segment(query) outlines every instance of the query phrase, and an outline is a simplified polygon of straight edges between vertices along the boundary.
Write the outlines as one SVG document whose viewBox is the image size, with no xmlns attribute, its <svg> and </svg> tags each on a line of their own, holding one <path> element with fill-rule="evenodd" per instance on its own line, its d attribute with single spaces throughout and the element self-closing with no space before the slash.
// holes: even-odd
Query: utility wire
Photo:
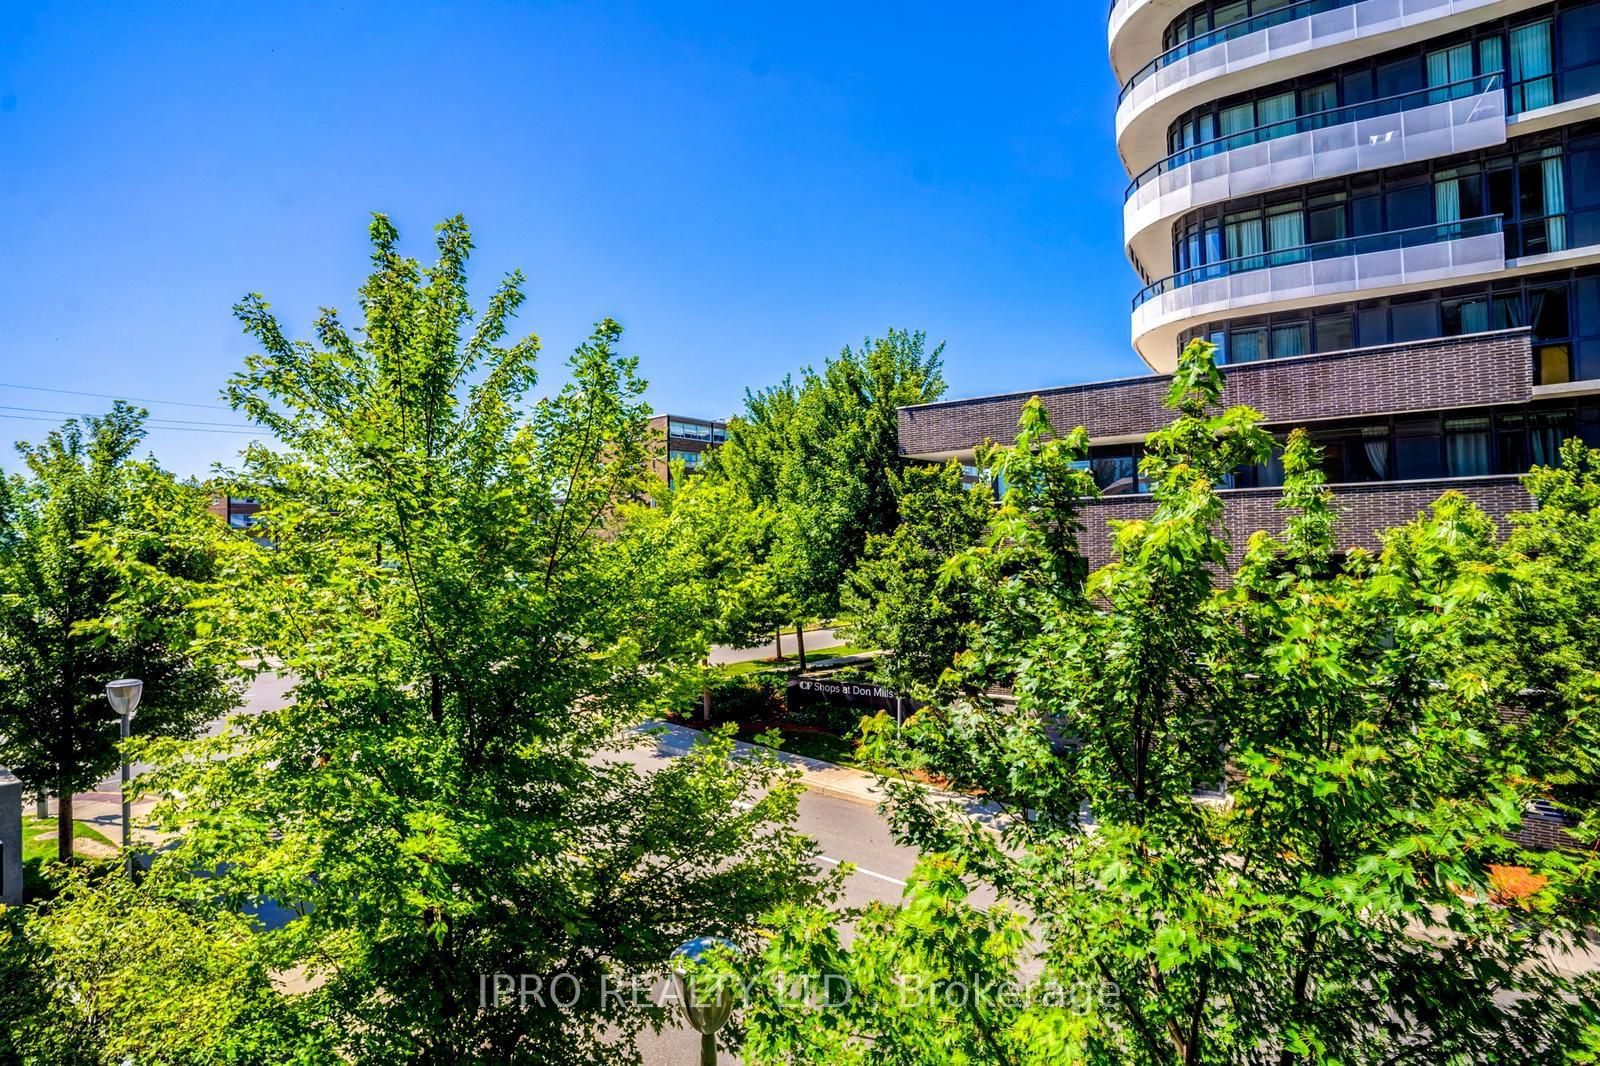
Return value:
<svg viewBox="0 0 1600 1066">
<path fill-rule="evenodd" d="M 233 410 L 226 405 L 179 401 L 146 399 L 108 394 L 44 387 L 4 383 L 0 383 L 0 388 L 52 393 L 101 399 L 122 400 L 127 402 L 189 407 L 219 410 Z"/>
<path fill-rule="evenodd" d="M 146 420 L 150 422 L 173 423 L 180 425 L 200 426 L 255 431 L 249 426 L 239 423 L 227 423 L 182 419 L 161 418 L 152 416 Z M 78 417 L 100 417 L 81 412 L 52 409 L 43 409 L 28 407 L 0 405 L 0 411 L 10 411 Z"/>
<path fill-rule="evenodd" d="M 146 428 L 151 431 L 165 431 L 262 436 L 271 435 L 263 431 L 237 429 L 207 428 L 200 426 L 157 425 L 147 425 Z M 60 418 L 17 414 L 7 414 L 0 411 L 0 420 L 15 420 L 59 424 Z M 82 415 L 80 417 L 98 417 Z"/>
</svg>

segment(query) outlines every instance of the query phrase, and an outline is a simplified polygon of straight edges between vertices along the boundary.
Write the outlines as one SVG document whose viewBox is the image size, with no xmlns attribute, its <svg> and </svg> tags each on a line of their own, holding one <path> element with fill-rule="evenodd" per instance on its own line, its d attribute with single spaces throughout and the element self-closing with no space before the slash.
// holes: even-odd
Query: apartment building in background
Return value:
<svg viewBox="0 0 1600 1066">
<path fill-rule="evenodd" d="M 694 473 L 702 463 L 707 452 L 727 441 L 727 422 L 664 414 L 653 417 L 649 423 L 651 429 L 659 438 L 657 453 L 651 464 L 653 473 L 670 483 L 670 464 L 681 461 L 687 474 Z"/>
<path fill-rule="evenodd" d="M 1203 0 L 1115 0 L 1109 13 L 1109 56 L 1121 89 L 1115 120 L 1118 150 L 1129 178 L 1124 207 L 1125 248 L 1137 280 L 1130 308 L 1131 340 L 1152 376 L 912 407 L 900 411 L 902 454 L 932 460 L 969 457 L 983 439 L 1009 440 L 1024 401 L 1038 394 L 1061 430 L 1083 424 L 1092 436 L 1091 468 L 1104 496 L 1089 506 L 1085 547 L 1096 564 L 1110 557 L 1105 519 L 1145 516 L 1151 507 L 1138 476 L 1141 441 L 1170 416 L 1161 404 L 1179 352 L 1195 337 L 1216 343 L 1226 382 L 1225 402 L 1256 406 L 1280 435 L 1303 425 L 1324 449 L 1346 546 L 1376 544 L 1376 531 L 1407 521 L 1448 488 L 1464 492 L 1497 517 L 1530 504 L 1518 475 L 1554 459 L 1568 436 L 1600 445 L 1600 0 Z M 1278 463 L 1237 471 L 1224 492 L 1236 550 L 1252 530 L 1280 528 Z"/>
<path fill-rule="evenodd" d="M 250 529 L 256 522 L 256 515 L 261 509 L 260 501 L 253 497 L 221 496 L 213 496 L 208 508 L 211 513 L 222 519 L 233 529 L 242 530 Z"/>
</svg>

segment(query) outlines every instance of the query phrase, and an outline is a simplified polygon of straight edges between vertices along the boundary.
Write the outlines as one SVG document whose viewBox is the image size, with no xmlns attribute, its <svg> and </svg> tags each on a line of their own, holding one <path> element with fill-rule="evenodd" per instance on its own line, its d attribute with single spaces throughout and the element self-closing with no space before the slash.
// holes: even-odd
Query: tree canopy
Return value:
<svg viewBox="0 0 1600 1066">
<path fill-rule="evenodd" d="M 815 909 L 790 910 L 762 965 L 815 974 L 833 968 L 861 979 L 869 1004 L 848 1013 L 769 1004 L 753 1014 L 758 1062 L 825 1051 L 830 1061 L 1196 1063 L 1553 1061 L 1582 1045 L 1600 999 L 1594 975 L 1573 977 L 1560 961 L 1594 923 L 1595 854 L 1524 848 L 1515 840 L 1524 809 L 1584 768 L 1590 755 L 1559 747 L 1508 712 L 1531 679 L 1496 642 L 1543 529 L 1586 522 L 1594 469 L 1573 453 L 1562 475 L 1536 475 L 1535 489 L 1563 507 L 1522 516 L 1509 553 L 1482 512 L 1453 495 L 1390 536 L 1382 553 L 1337 557 L 1331 501 L 1310 439 L 1297 432 L 1284 451 L 1286 532 L 1255 534 L 1231 583 L 1220 580 L 1227 554 L 1216 487 L 1231 468 L 1260 459 L 1272 445 L 1253 410 L 1217 410 L 1221 382 L 1206 345 L 1186 351 L 1171 391 L 1176 420 L 1151 438 L 1141 474 L 1154 487 L 1152 516 L 1116 525 L 1113 562 L 1081 581 L 1072 502 L 1081 496 L 1082 431 L 1058 437 L 1029 409 L 1018 441 L 997 462 L 1027 473 L 969 566 L 1012 565 L 962 664 L 973 672 L 964 700 L 919 713 L 905 728 L 905 747 L 956 785 L 1011 813 L 994 833 L 910 784 L 890 782 L 897 832 L 929 856 L 899 909 L 870 909 L 863 938 L 845 946 Z M 1562 728 L 1592 728 L 1593 706 L 1553 694 Z M 929 998 L 891 1001 L 895 972 L 926 981 Z M 1002 905 L 979 913 L 963 897 L 978 883 L 993 889 Z M 1015 701 L 991 695 L 997 665 L 1008 663 Z M 972 1000 L 975 981 L 1022 993 Z"/>
<path fill-rule="evenodd" d="M 190 603 L 216 570 L 222 532 L 197 488 L 181 485 L 151 461 L 132 458 L 143 436 L 144 412 L 118 402 L 104 418 L 71 419 L 36 445 L 19 445 L 27 473 L 9 478 L 0 489 L 0 758 L 26 785 L 58 796 L 60 859 L 72 858 L 74 793 L 91 787 L 118 766 L 119 719 L 104 696 L 106 682 L 127 676 L 144 680 L 146 696 L 132 725 L 137 736 L 186 736 L 234 706 L 228 650 L 207 638 L 211 622 Z"/>
</svg>

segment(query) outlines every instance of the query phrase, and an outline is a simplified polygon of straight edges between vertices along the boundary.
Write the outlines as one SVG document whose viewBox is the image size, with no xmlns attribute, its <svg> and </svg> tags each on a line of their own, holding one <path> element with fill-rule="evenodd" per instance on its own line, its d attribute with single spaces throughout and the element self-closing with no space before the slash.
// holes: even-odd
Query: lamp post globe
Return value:
<svg viewBox="0 0 1600 1066">
<path fill-rule="evenodd" d="M 701 1034 L 701 1066 L 715 1066 L 717 1058 L 715 1035 L 730 1019 L 734 1006 L 733 990 L 726 981 L 717 981 L 713 989 L 695 989 L 692 975 L 698 967 L 705 964 L 708 955 L 718 950 L 736 957 L 740 954 L 738 947 L 727 939 L 716 937 L 701 937 L 686 943 L 673 951 L 670 958 L 676 991 L 690 1026 Z"/>
<path fill-rule="evenodd" d="M 136 711 L 142 697 L 143 681 L 138 679 L 125 678 L 109 682 L 106 686 L 106 696 L 113 709 L 118 713 L 131 719 Z"/>
<path fill-rule="evenodd" d="M 112 681 L 107 684 L 105 690 L 108 701 L 120 717 L 120 731 L 122 740 L 126 742 L 130 735 L 131 722 L 142 697 L 143 683 L 140 679 L 125 678 Z M 134 869 L 134 861 L 131 850 L 131 816 L 128 788 L 130 777 L 130 768 L 125 753 L 121 759 L 121 785 L 122 845 L 128 874 L 132 876 Z"/>
</svg>

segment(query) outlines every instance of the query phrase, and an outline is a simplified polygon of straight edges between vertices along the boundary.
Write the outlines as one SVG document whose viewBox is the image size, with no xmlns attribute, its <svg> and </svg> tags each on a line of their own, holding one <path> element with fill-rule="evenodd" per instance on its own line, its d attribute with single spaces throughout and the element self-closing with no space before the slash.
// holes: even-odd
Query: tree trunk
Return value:
<svg viewBox="0 0 1600 1066">
<path fill-rule="evenodd" d="M 781 645 L 781 628 L 775 631 L 775 657 L 778 662 L 784 661 Z"/>
<path fill-rule="evenodd" d="M 42 786 L 36 796 L 36 815 L 38 819 L 43 820 L 48 819 L 48 793 Z"/>
<path fill-rule="evenodd" d="M 58 799 L 58 860 L 71 865 L 74 857 L 73 838 L 74 831 L 73 810 L 73 798 L 70 789 L 62 789 Z"/>
<path fill-rule="evenodd" d="M 701 720 L 703 725 L 709 727 L 711 723 L 712 709 L 712 693 L 709 687 L 702 688 L 701 699 Z"/>
<path fill-rule="evenodd" d="M 805 649 L 803 623 L 796 623 L 797 651 L 800 671 L 804 672 L 807 666 L 806 651 Z"/>
</svg>

